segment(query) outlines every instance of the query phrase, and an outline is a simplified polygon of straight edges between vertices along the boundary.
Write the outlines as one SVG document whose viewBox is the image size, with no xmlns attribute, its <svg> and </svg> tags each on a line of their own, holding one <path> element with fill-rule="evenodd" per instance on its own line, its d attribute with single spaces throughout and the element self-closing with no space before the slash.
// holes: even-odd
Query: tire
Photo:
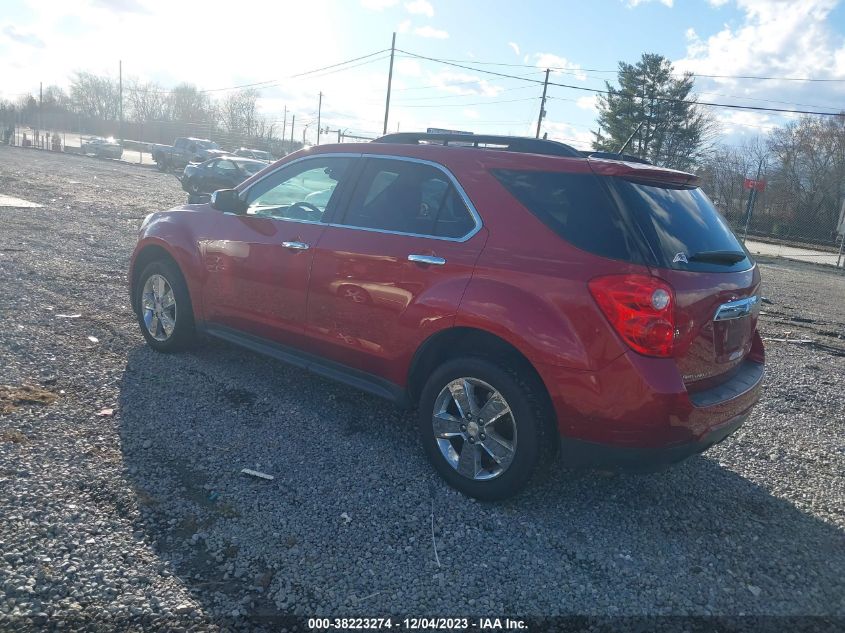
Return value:
<svg viewBox="0 0 845 633">
<path fill-rule="evenodd" d="M 190 297 L 184 278 L 177 266 L 172 261 L 156 260 L 147 265 L 142 272 L 135 289 L 134 305 L 139 326 L 148 345 L 157 351 L 168 353 L 185 349 L 192 344 L 196 336 L 194 318 Z M 158 287 L 161 300 L 156 304 L 146 291 L 159 284 L 159 278 L 163 279 L 165 293 L 160 293 L 162 286 Z M 168 298 L 168 286 L 174 302 L 171 309 Z M 154 312 L 158 309 L 161 316 L 160 320 Z"/>
<path fill-rule="evenodd" d="M 520 376 L 516 371 L 483 358 L 465 357 L 446 362 L 433 372 L 423 388 L 419 404 L 418 426 L 424 451 L 439 475 L 452 487 L 469 496 L 488 501 L 504 499 L 517 493 L 531 478 L 542 456 L 543 434 L 547 420 L 541 392 L 542 386 Z M 449 384 L 457 384 L 458 391 L 475 392 L 475 412 L 485 412 L 484 404 L 492 391 L 497 392 L 509 410 L 492 424 L 471 416 L 460 419 L 461 409 L 456 408 L 459 398 L 450 396 Z M 461 462 L 468 447 L 471 455 L 480 455 L 479 462 L 468 457 L 467 462 L 474 464 L 476 475 L 471 479 Z M 436 437 L 434 425 L 435 414 L 442 411 L 449 419 L 439 423 L 441 431 L 448 431 L 449 437 Z M 461 378 L 470 381 L 471 390 L 457 383 Z M 501 462 L 493 458 L 491 450 L 499 454 Z M 514 449 L 508 454 L 506 445 Z M 515 433 L 509 437 L 511 427 Z M 448 407 L 443 411 L 444 402 Z M 455 428 L 456 419 L 460 424 Z"/>
<path fill-rule="evenodd" d="M 167 166 L 164 157 L 160 156 L 157 158 L 153 157 L 156 162 L 157 169 L 161 172 L 166 172 L 167 170 Z"/>
</svg>

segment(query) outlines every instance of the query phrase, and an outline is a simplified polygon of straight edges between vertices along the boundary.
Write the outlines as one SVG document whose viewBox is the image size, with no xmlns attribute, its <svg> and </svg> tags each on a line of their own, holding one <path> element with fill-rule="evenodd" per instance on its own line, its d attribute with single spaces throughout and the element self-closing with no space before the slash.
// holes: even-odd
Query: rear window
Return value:
<svg viewBox="0 0 845 633">
<path fill-rule="evenodd" d="M 642 264 L 641 252 L 634 238 L 599 178 L 591 174 L 507 170 L 497 169 L 492 172 L 498 180 L 518 201 L 547 226 L 565 240 L 578 248 L 600 256 Z"/>
<path fill-rule="evenodd" d="M 714 272 L 728 272 L 748 269 L 752 264 L 745 250 L 724 219 L 704 193 L 699 189 L 680 189 L 643 185 L 619 179 L 613 179 L 621 200 L 626 209 L 640 226 L 655 255 L 660 259 L 659 266 L 683 270 Z M 740 253 L 746 256 L 736 261 L 711 261 L 718 253 Z"/>
</svg>

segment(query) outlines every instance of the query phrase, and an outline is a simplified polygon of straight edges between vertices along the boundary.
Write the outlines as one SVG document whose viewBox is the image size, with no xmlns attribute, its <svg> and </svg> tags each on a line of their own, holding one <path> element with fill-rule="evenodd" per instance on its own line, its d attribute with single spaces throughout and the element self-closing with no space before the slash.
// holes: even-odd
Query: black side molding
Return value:
<svg viewBox="0 0 845 633">
<path fill-rule="evenodd" d="M 411 409 L 411 401 L 407 390 L 396 384 L 379 377 L 320 357 L 315 355 L 224 326 L 215 324 L 197 324 L 198 329 L 206 334 L 261 354 L 307 370 L 322 376 L 353 387 L 370 394 L 389 400 L 402 409 Z"/>
</svg>

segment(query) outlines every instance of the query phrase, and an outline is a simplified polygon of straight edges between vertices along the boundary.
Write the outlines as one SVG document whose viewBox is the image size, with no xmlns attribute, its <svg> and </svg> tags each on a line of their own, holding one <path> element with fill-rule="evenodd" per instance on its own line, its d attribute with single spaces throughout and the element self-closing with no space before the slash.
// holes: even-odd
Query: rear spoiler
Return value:
<svg viewBox="0 0 845 633">
<path fill-rule="evenodd" d="M 676 188 L 693 189 L 701 186 L 701 179 L 696 175 L 677 170 L 659 167 L 639 161 L 635 163 L 616 159 L 614 160 L 591 156 L 587 160 L 592 170 L 596 175 L 605 176 L 613 176 L 641 184 Z"/>
</svg>

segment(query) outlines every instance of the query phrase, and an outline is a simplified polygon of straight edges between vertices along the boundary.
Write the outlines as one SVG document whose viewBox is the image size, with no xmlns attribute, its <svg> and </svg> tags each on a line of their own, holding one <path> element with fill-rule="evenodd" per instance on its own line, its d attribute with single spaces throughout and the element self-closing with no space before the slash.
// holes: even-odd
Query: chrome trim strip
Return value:
<svg viewBox="0 0 845 633">
<path fill-rule="evenodd" d="M 755 295 L 742 299 L 725 303 L 718 307 L 713 319 L 715 321 L 722 321 L 740 318 L 747 316 L 751 313 L 758 303 L 758 297 Z"/>
</svg>

